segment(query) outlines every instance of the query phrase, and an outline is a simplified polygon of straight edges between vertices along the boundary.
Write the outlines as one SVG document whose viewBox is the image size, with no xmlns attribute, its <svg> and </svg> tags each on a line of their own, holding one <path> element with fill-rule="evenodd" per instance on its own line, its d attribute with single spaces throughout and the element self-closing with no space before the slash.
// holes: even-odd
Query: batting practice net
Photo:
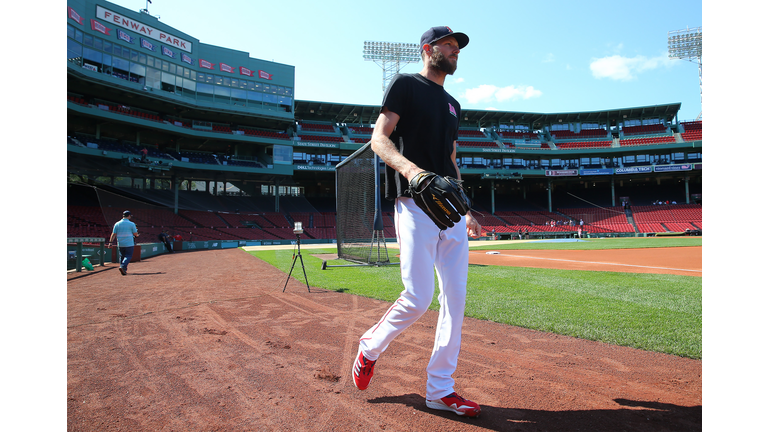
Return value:
<svg viewBox="0 0 768 432">
<path fill-rule="evenodd" d="M 369 142 L 336 166 L 337 249 L 339 258 L 366 265 L 387 265 L 389 261 L 383 230 L 383 220 L 382 216 L 379 159 L 371 148 L 371 143 Z"/>
</svg>

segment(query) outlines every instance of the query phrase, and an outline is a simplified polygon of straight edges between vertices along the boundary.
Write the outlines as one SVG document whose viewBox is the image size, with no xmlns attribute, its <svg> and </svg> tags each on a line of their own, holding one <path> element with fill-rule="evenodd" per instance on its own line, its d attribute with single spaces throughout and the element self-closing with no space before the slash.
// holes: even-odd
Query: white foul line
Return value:
<svg viewBox="0 0 768 432">
<path fill-rule="evenodd" d="M 595 264 L 606 265 L 621 266 L 642 268 L 655 269 L 668 270 L 690 272 L 696 272 L 701 273 L 703 270 L 682 269 L 662 267 L 648 266 L 614 263 L 597 262 L 589 261 L 584 261 L 564 259 L 549 258 L 543 257 L 523 256 L 502 254 L 499 256 L 508 257 L 535 259 L 557 261 L 588 264 Z M 478 252 L 469 252 L 471 253 L 478 254 Z"/>
</svg>

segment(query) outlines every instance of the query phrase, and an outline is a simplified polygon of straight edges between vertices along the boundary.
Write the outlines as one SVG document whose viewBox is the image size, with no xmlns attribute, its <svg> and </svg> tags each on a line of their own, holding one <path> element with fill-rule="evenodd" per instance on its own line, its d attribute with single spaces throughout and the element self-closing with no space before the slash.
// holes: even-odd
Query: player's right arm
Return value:
<svg viewBox="0 0 768 432">
<path fill-rule="evenodd" d="M 385 107 L 383 107 L 374 127 L 371 140 L 371 148 L 386 164 L 394 169 L 409 181 L 423 170 L 406 158 L 400 154 L 396 146 L 389 137 L 394 130 L 400 118 L 398 114 L 389 110 Z"/>
</svg>

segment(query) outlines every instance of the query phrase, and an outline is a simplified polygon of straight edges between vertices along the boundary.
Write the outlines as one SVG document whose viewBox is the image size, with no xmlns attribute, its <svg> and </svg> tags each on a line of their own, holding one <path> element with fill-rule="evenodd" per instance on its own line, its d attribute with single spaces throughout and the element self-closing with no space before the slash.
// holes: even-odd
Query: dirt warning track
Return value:
<svg viewBox="0 0 768 432">
<path fill-rule="evenodd" d="M 429 410 L 424 403 L 425 369 L 432 347 L 437 313 L 429 310 L 418 322 L 397 338 L 379 361 L 369 390 L 359 392 L 351 381 L 351 368 L 359 336 L 389 307 L 389 303 L 317 288 L 308 293 L 302 278 L 292 280 L 283 294 L 284 273 L 239 249 L 161 255 L 130 265 L 128 276 L 121 276 L 114 264 L 101 271 L 67 281 L 67 410 L 69 431 L 344 431 L 360 429 L 398 431 L 681 431 L 702 429 L 702 361 L 583 340 L 467 318 L 465 322 L 461 355 L 455 377 L 459 392 L 482 405 L 481 418 L 465 420 L 450 413 Z"/>
</svg>

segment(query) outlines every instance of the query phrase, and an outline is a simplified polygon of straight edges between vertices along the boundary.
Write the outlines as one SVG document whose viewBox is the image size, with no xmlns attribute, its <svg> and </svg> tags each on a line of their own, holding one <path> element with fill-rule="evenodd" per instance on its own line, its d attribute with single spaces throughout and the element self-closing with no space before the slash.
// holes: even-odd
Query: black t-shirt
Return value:
<svg viewBox="0 0 768 432">
<path fill-rule="evenodd" d="M 443 176 L 459 177 L 451 158 L 454 147 L 454 142 L 458 137 L 459 118 L 461 114 L 459 103 L 439 85 L 418 74 L 399 74 L 394 77 L 385 93 L 382 106 L 399 115 L 400 118 L 390 138 L 403 156 L 421 168 Z M 408 180 L 387 165 L 385 172 L 386 184 L 386 198 L 391 200 L 401 196 L 408 196 Z"/>
</svg>

